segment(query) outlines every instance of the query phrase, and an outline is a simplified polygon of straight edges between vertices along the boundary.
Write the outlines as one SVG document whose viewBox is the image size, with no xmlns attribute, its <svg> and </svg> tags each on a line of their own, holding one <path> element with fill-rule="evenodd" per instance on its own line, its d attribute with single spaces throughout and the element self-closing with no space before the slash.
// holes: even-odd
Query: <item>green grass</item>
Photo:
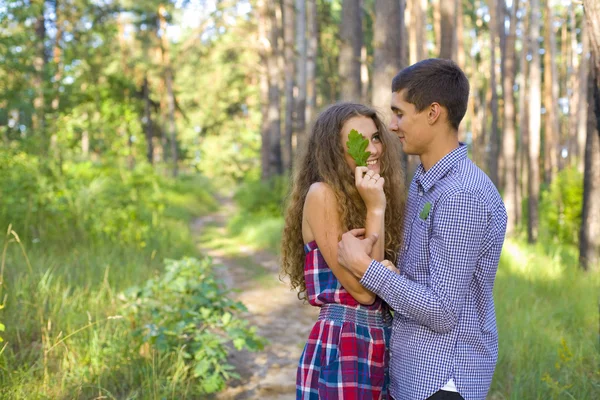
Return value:
<svg viewBox="0 0 600 400">
<path fill-rule="evenodd" d="M 505 244 L 494 292 L 499 336 L 499 359 L 491 392 L 507 399 L 592 399 L 600 397 L 600 349 L 598 345 L 598 328 L 599 320 L 598 309 L 600 273 L 583 273 L 575 264 L 566 265 L 559 262 L 560 257 L 550 257 L 540 250 L 509 240 Z"/>
<path fill-rule="evenodd" d="M 183 178 L 177 181 L 157 183 L 152 192 L 154 205 L 162 213 L 137 217 L 131 220 L 145 230 L 141 240 L 124 242 L 97 235 L 89 235 L 78 225 L 52 224 L 63 215 L 37 214 L 36 219 L 44 234 L 39 237 L 23 233 L 25 227 L 12 225 L 21 243 L 11 233 L 5 241 L 4 233 L 0 238 L 5 254 L 2 259 L 3 283 L 0 296 L 6 307 L 0 311 L 0 320 L 6 327 L 6 331 L 0 333 L 4 340 L 0 360 L 0 399 L 87 399 L 96 398 L 119 399 L 180 399 L 193 392 L 193 383 L 181 354 L 159 353 L 149 346 L 132 346 L 131 333 L 137 323 L 120 316 L 124 301 L 121 294 L 124 290 L 159 275 L 163 269 L 163 259 L 197 255 L 195 241 L 189 229 L 189 218 L 215 209 L 216 205 L 206 188 L 206 183 L 193 178 Z M 92 221 L 101 233 L 103 224 L 110 226 L 110 221 Z M 93 217 L 94 211 L 81 208 L 82 215 Z M 5 232 L 9 221 L 3 220 L 1 230 Z M 3 215 L 10 215 L 9 210 L 4 210 Z"/>
</svg>

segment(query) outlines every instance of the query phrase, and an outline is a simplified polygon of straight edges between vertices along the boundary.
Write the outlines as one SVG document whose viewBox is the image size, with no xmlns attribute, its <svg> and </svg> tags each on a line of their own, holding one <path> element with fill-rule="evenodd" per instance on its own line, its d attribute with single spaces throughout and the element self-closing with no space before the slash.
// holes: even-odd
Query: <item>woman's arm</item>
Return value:
<svg viewBox="0 0 600 400">
<path fill-rule="evenodd" d="M 341 219 L 339 214 L 337 200 L 333 191 L 326 183 L 315 183 L 311 187 L 306 197 L 304 208 L 303 217 L 306 221 L 323 257 L 334 274 L 344 288 L 361 304 L 368 305 L 372 304 L 375 300 L 375 295 L 363 287 L 350 271 L 338 264 L 337 250 L 339 240 L 343 232 L 342 229 Z M 373 229 L 377 229 L 375 222 L 376 218 L 372 218 Z"/>
</svg>

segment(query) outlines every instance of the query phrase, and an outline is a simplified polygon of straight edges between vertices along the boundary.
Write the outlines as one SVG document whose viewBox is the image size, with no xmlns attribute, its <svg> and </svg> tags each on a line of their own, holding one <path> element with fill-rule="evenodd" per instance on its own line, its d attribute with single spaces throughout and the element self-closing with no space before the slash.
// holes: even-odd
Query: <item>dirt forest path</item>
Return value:
<svg viewBox="0 0 600 400">
<path fill-rule="evenodd" d="M 224 280 L 228 288 L 235 290 L 232 294 L 235 299 L 241 301 L 249 310 L 243 317 L 258 329 L 258 334 L 267 339 L 268 343 L 262 351 L 253 353 L 245 351 L 239 352 L 233 350 L 230 355 L 230 360 L 242 378 L 230 382 L 227 389 L 211 398 L 219 400 L 264 399 L 295 399 L 295 381 L 297 364 L 307 337 L 318 315 L 318 310 L 300 302 L 285 283 L 280 282 L 278 275 L 279 267 L 276 256 L 266 251 L 256 251 L 243 246 L 235 246 L 226 250 L 206 239 L 215 236 L 226 237 L 227 222 L 235 214 L 235 207 L 232 201 L 226 198 L 221 200 L 221 207 L 219 211 L 197 219 L 192 223 L 192 228 L 199 242 L 198 247 L 201 252 L 212 257 L 215 264 L 221 265 L 215 270 L 219 277 Z"/>
</svg>

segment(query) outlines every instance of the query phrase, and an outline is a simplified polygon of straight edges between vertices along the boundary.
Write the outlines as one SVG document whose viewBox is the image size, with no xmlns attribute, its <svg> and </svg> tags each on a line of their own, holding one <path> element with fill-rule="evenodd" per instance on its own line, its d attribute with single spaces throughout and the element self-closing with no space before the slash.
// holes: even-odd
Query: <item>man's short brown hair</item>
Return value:
<svg viewBox="0 0 600 400">
<path fill-rule="evenodd" d="M 392 80 L 392 92 L 400 92 L 405 89 L 405 100 L 414 105 L 418 112 L 422 111 L 435 101 L 447 109 L 449 122 L 453 128 L 457 129 L 466 112 L 469 95 L 469 82 L 463 71 L 452 60 L 440 59 L 427 59 L 416 63 L 402 70 Z"/>
</svg>

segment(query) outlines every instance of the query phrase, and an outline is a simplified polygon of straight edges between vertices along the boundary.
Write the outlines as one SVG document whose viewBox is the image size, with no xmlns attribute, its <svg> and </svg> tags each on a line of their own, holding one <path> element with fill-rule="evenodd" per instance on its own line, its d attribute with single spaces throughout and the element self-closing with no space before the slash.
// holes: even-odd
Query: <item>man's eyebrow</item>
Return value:
<svg viewBox="0 0 600 400">
<path fill-rule="evenodd" d="M 391 106 L 391 110 L 394 112 L 398 111 L 403 112 L 401 108 L 400 110 L 400 108 L 395 106 Z"/>
</svg>

